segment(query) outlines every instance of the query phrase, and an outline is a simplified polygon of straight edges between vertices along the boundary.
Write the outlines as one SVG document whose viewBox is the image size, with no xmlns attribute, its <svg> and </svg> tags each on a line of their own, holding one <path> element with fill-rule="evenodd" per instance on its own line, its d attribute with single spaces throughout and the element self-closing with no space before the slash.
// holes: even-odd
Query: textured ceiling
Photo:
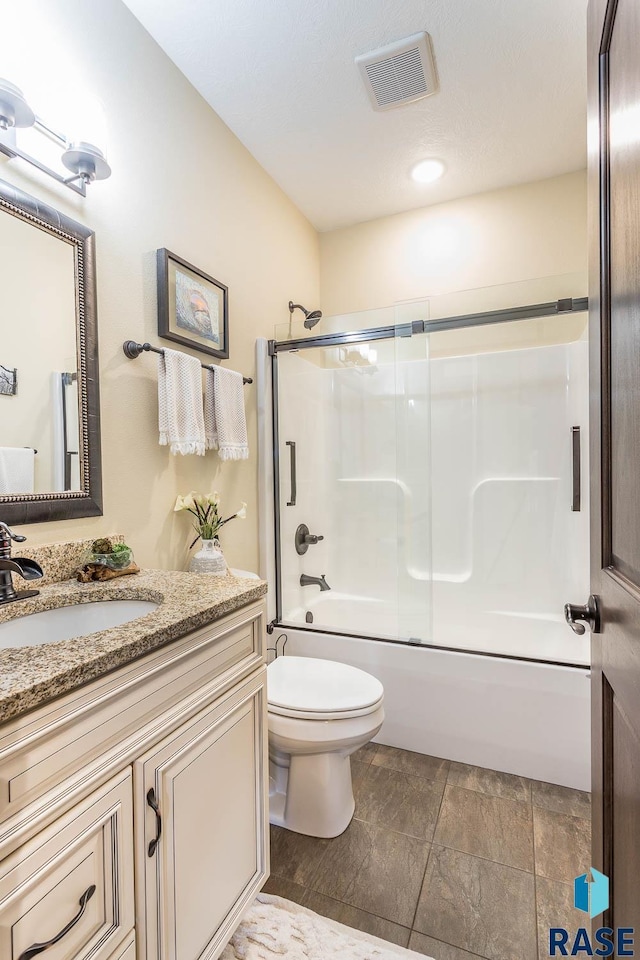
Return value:
<svg viewBox="0 0 640 960">
<path fill-rule="evenodd" d="M 318 229 L 325 230 L 500 187 L 549 177 L 583 167 L 586 162 L 586 0 L 125 0 L 128 6 L 207 101 Z M 440 86 L 436 96 L 380 114 L 372 109 L 353 57 L 423 29 L 431 33 Z M 445 177 L 435 184 L 417 185 L 408 177 L 412 164 L 425 157 L 439 157 L 447 166 Z"/>
</svg>

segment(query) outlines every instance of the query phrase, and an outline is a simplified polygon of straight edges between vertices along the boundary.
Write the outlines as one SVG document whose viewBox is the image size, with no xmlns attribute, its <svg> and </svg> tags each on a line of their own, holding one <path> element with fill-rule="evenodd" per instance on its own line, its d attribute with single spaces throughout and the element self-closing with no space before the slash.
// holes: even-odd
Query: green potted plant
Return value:
<svg viewBox="0 0 640 960">
<path fill-rule="evenodd" d="M 124 543 L 118 542 L 114 542 L 108 538 L 102 538 L 93 542 L 91 551 L 90 562 L 97 565 L 105 566 L 113 570 L 120 570 L 129 566 L 133 559 L 133 554 L 131 548 Z"/>
</svg>

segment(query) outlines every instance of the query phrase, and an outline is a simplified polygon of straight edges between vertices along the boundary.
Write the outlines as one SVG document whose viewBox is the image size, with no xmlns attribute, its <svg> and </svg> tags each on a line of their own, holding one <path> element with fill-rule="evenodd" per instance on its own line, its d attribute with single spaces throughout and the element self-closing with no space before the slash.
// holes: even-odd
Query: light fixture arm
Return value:
<svg viewBox="0 0 640 960">
<path fill-rule="evenodd" d="M 86 183 L 83 178 L 81 183 L 75 183 L 80 178 L 77 176 L 66 178 L 56 172 L 40 161 L 23 151 L 14 144 L 9 143 L 0 130 L 0 152 L 11 159 L 20 158 L 50 176 L 58 182 L 68 187 L 82 197 L 86 197 Z"/>
</svg>

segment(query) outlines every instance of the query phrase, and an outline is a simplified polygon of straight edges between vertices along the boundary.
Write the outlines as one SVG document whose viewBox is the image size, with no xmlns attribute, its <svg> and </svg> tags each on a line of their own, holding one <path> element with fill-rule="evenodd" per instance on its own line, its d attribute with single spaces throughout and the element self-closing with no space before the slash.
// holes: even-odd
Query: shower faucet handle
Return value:
<svg viewBox="0 0 640 960">
<path fill-rule="evenodd" d="M 311 534 L 307 525 L 305 524 L 300 524 L 297 529 L 295 535 L 295 544 L 296 550 L 299 555 L 303 555 L 307 552 L 309 545 L 314 545 L 323 540 L 324 540 L 324 536 Z"/>
</svg>

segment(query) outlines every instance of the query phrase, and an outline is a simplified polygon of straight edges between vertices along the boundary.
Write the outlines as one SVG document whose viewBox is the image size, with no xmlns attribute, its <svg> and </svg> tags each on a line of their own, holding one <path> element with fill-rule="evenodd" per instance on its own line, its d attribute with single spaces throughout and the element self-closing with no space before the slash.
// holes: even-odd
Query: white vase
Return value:
<svg viewBox="0 0 640 960">
<path fill-rule="evenodd" d="M 193 573 L 204 573 L 216 576 L 225 576 L 227 573 L 227 565 L 218 540 L 214 539 L 212 540 L 203 540 L 200 548 L 192 557 L 189 566 L 189 571 Z"/>
</svg>

